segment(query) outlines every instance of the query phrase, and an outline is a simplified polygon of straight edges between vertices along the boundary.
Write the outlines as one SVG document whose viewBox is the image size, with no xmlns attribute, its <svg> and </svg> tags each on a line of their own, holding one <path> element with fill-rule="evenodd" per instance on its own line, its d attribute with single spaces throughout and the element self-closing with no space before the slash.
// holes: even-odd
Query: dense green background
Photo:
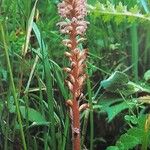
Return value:
<svg viewBox="0 0 150 150">
<path fill-rule="evenodd" d="M 33 150 L 48 149 L 68 150 L 71 149 L 71 135 L 68 111 L 65 102 L 69 97 L 68 88 L 63 84 L 66 76 L 62 69 L 70 64 L 64 56 L 64 52 L 68 49 L 62 45 L 62 40 L 65 36 L 60 34 L 58 26 L 55 25 L 61 20 L 57 12 L 57 5 L 60 0 L 50 0 L 38 1 L 36 6 L 34 0 L 1 0 L 0 3 L 0 119 L 0 149 L 8 150 L 25 148 Z M 101 0 L 88 0 L 88 14 L 86 18 L 90 23 L 87 32 L 85 36 L 87 40 L 82 44 L 83 48 L 88 48 L 87 73 L 89 78 L 85 83 L 83 100 L 87 102 L 92 102 L 93 110 L 87 110 L 81 113 L 82 147 L 92 150 L 107 149 L 118 150 L 136 149 L 141 147 L 144 150 L 149 146 L 149 132 L 144 127 L 149 108 L 148 103 L 149 103 L 150 83 L 149 85 L 150 73 L 148 70 L 150 69 L 150 13 L 150 0 Z M 26 144 L 22 144 L 22 140 L 25 135 Z M 147 119 L 148 124 L 146 128 L 149 128 L 149 119 Z M 108 147 L 112 145 L 117 145 L 113 147 Z"/>
</svg>

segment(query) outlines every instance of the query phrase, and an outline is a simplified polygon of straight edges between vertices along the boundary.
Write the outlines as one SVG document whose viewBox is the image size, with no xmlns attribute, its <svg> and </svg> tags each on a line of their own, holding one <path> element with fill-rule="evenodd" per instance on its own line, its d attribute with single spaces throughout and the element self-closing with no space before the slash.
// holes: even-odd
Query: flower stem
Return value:
<svg viewBox="0 0 150 150">
<path fill-rule="evenodd" d="M 72 128 L 72 132 L 73 144 L 73 150 L 80 150 L 80 124 L 79 109 L 78 102 L 75 98 L 73 101 L 72 113 L 73 112 Z"/>
<path fill-rule="evenodd" d="M 65 53 L 68 58 L 69 58 L 70 62 L 70 68 L 65 68 L 64 70 L 68 73 L 68 77 L 66 81 L 66 82 L 71 93 L 71 100 L 68 100 L 67 103 L 70 107 L 70 115 L 72 123 L 71 122 L 72 132 L 72 136 L 73 150 L 80 150 L 80 111 L 88 106 L 87 104 L 82 104 L 80 107 L 80 96 L 82 96 L 82 93 L 83 83 L 86 77 L 85 70 L 84 72 L 85 66 L 84 62 L 86 61 L 87 51 L 86 49 L 82 50 L 79 47 L 79 42 L 80 42 L 85 38 L 83 38 L 85 31 L 86 31 L 88 22 L 87 23 L 84 19 L 87 13 L 86 4 L 86 0 L 73 0 L 67 1 L 69 0 L 65 0 L 58 4 L 58 11 L 61 17 L 65 19 L 57 25 L 61 26 L 60 27 L 60 31 L 65 34 L 68 34 L 68 39 L 63 40 L 64 45 L 68 47 L 70 51 Z M 65 18 L 67 18 L 69 22 L 67 22 Z"/>
</svg>

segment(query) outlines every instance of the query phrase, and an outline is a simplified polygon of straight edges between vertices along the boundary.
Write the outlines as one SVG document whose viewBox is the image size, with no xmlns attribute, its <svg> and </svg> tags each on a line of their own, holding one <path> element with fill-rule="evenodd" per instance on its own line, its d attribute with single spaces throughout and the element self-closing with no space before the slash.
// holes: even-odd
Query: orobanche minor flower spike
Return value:
<svg viewBox="0 0 150 150">
<path fill-rule="evenodd" d="M 68 39 L 63 39 L 63 44 L 68 47 L 69 51 L 70 52 L 65 52 L 65 55 L 69 58 L 70 62 L 70 68 L 64 68 L 64 70 L 68 73 L 68 77 L 66 81 L 67 84 L 70 91 L 72 95 L 71 99 L 66 101 L 67 104 L 70 108 L 70 115 L 72 122 L 71 124 L 72 128 L 72 130 L 73 150 L 80 150 L 80 112 L 88 107 L 88 104 L 82 104 L 80 107 L 79 102 L 79 100 L 82 94 L 82 89 L 85 78 L 86 80 L 86 75 L 84 70 L 85 68 L 85 60 L 87 56 L 87 51 L 88 50 L 79 48 L 79 43 L 86 39 L 83 38 L 85 32 L 87 28 L 88 22 L 83 19 L 87 15 L 86 0 L 65 0 L 58 4 L 58 11 L 63 21 L 59 23 L 58 24 L 60 28 L 60 32 L 67 35 Z"/>
</svg>

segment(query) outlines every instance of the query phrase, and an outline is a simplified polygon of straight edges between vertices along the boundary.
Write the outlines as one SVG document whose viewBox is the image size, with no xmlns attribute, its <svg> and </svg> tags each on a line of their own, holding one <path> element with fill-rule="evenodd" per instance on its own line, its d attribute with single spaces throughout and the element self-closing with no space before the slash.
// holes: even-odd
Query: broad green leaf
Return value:
<svg viewBox="0 0 150 150">
<path fill-rule="evenodd" d="M 126 103 L 127 102 L 123 102 L 112 106 L 107 107 L 106 109 L 104 108 L 108 115 L 108 122 L 111 122 L 114 118 L 115 117 L 122 111 L 129 108 L 133 107 L 134 106 Z"/>
<path fill-rule="evenodd" d="M 99 104 L 101 107 L 98 108 L 100 108 L 100 112 L 106 112 L 108 115 L 108 122 L 110 122 L 121 112 L 126 109 L 130 109 L 128 108 L 132 109 L 135 105 L 135 103 L 128 100 L 124 101 L 123 99 L 104 99 L 106 100 L 101 100 Z"/>
<path fill-rule="evenodd" d="M 27 109 L 26 111 L 27 108 L 25 106 L 21 106 L 19 107 L 20 109 L 21 114 L 24 119 L 28 119 L 29 121 L 38 123 L 43 122 L 41 123 L 46 122 L 45 118 L 37 111 L 36 110 L 32 108 L 28 108 L 28 116 L 27 115 Z M 15 113 L 16 111 L 16 107 L 14 106 L 12 107 L 11 107 L 10 111 L 11 113 Z"/>
<path fill-rule="evenodd" d="M 101 105 L 106 108 L 107 107 L 114 105 L 116 104 L 114 103 L 118 104 L 116 103 L 120 103 L 124 100 L 122 98 L 118 98 L 112 99 L 114 98 L 110 99 L 101 99 L 101 101 L 97 104 Z"/>
<path fill-rule="evenodd" d="M 121 88 L 125 86 L 126 86 L 129 81 L 128 76 L 125 74 L 121 72 L 117 71 L 113 73 L 108 79 L 101 81 L 101 86 L 108 90 L 112 91 L 116 91 L 116 90 Z"/>
<path fill-rule="evenodd" d="M 126 96 L 131 95 L 137 92 L 143 92 L 150 93 L 150 90 L 146 88 L 144 88 L 140 85 L 130 81 L 129 80 L 127 75 L 121 72 L 117 71 L 111 75 L 108 79 L 101 81 L 101 86 L 105 89 L 111 92 L 117 93 L 121 93 Z"/>
</svg>

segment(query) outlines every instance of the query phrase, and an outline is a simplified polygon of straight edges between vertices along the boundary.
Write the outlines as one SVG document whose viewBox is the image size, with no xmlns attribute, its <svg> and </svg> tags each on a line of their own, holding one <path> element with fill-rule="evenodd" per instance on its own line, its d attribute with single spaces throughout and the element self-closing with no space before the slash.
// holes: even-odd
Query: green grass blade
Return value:
<svg viewBox="0 0 150 150">
<path fill-rule="evenodd" d="M 11 65 L 9 57 L 8 48 L 6 42 L 4 31 L 2 24 L 0 24 L 0 29 L 2 36 L 2 42 L 3 40 L 5 54 L 8 68 L 8 71 L 10 75 L 10 81 L 12 88 L 12 92 L 14 99 L 15 102 L 17 115 L 20 128 L 20 130 L 23 146 L 24 150 L 27 150 L 25 138 L 23 128 L 21 117 L 20 111 L 19 108 L 19 104 L 18 100 L 15 86 L 14 82 L 13 75 L 11 67 Z"/>
<path fill-rule="evenodd" d="M 135 82 L 138 82 L 138 60 L 139 56 L 138 43 L 137 27 L 137 25 L 138 24 L 134 23 L 131 28 L 131 36 L 132 44 L 131 42 L 132 53 L 132 57 L 133 71 L 134 78 Z"/>
<path fill-rule="evenodd" d="M 33 27 L 33 29 L 39 44 L 41 51 L 42 55 L 42 59 L 44 70 L 45 77 L 46 83 L 46 87 L 48 102 L 48 107 L 49 117 L 48 115 L 50 122 L 50 132 L 52 147 L 53 150 L 56 150 L 56 141 L 55 126 L 54 109 L 53 91 L 52 84 L 51 67 L 48 56 L 48 52 L 46 47 L 42 38 L 39 30 L 36 24 L 34 22 Z"/>
<path fill-rule="evenodd" d="M 149 13 L 149 10 L 147 0 L 140 0 L 141 3 L 146 13 Z"/>
<path fill-rule="evenodd" d="M 93 117 L 93 108 L 92 97 L 92 93 L 91 82 L 89 78 L 87 78 L 87 91 L 89 100 L 88 100 L 90 107 L 90 150 L 93 150 L 93 146 L 94 134 L 94 123 L 93 120 L 94 122 Z"/>
<path fill-rule="evenodd" d="M 52 145 L 52 149 L 55 150 L 56 150 L 56 142 L 55 127 L 54 111 L 53 91 L 52 86 L 52 79 L 51 74 L 49 61 L 48 56 L 48 54 L 45 55 L 44 53 L 47 53 L 47 49 L 43 49 L 43 65 L 45 74 L 46 84 L 46 88 L 48 100 L 48 105 L 49 115 L 50 123 L 51 121 L 50 127 L 51 141 Z"/>
<path fill-rule="evenodd" d="M 31 34 L 33 21 L 35 12 L 37 2 L 39 1 L 37 0 L 36 0 L 32 10 L 31 14 L 29 18 L 27 29 L 27 34 L 26 32 L 27 36 L 26 34 L 26 39 L 23 51 L 23 56 L 25 56 L 27 52 L 30 39 L 30 36 Z"/>
</svg>

